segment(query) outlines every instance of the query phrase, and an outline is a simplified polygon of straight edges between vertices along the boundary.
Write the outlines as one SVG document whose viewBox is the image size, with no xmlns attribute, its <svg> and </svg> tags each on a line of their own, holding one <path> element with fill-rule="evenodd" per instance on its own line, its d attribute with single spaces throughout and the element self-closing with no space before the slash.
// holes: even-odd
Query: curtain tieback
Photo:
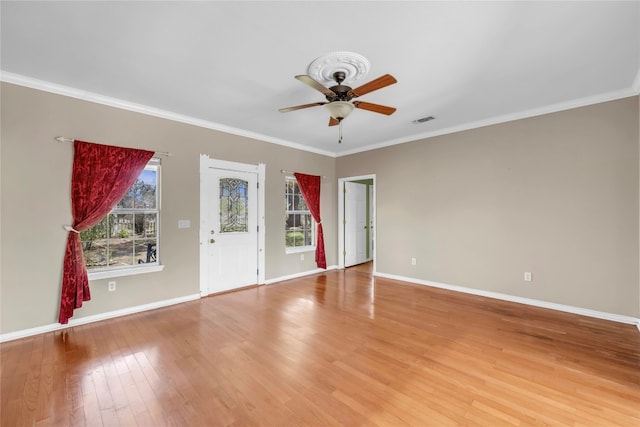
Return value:
<svg viewBox="0 0 640 427">
<path fill-rule="evenodd" d="M 62 227 L 67 231 L 71 232 L 75 232 L 75 233 L 79 234 L 80 232 L 72 227 L 73 226 L 66 225 Z"/>
</svg>

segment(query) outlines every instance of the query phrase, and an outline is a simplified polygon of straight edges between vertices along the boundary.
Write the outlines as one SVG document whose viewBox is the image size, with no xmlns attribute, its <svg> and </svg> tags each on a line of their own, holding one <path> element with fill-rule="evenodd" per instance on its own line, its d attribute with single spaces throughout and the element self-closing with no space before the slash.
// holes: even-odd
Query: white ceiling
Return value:
<svg viewBox="0 0 640 427">
<path fill-rule="evenodd" d="M 640 1 L 548 2 L 293 1 L 139 2 L 15 2 L 1 1 L 1 58 L 2 80 L 105 103 L 334 156 L 431 136 L 638 94 L 640 90 Z M 362 96 L 359 100 L 396 107 L 396 113 L 388 116 L 357 109 L 343 123 L 343 144 L 338 144 L 338 127 L 328 127 L 328 114 L 322 106 L 280 114 L 279 108 L 325 100 L 323 95 L 293 78 L 305 73 L 315 58 L 334 51 L 356 52 L 371 62 L 369 73 L 351 87 L 355 87 L 389 72 L 399 83 Z M 437 119 L 420 125 L 411 121 L 431 114 Z"/>
</svg>

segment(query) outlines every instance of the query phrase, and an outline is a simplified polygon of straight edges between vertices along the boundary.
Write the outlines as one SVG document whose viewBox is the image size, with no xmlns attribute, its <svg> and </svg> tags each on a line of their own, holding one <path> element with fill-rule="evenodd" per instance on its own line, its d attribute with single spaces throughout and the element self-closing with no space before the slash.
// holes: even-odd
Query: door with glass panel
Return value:
<svg viewBox="0 0 640 427">
<path fill-rule="evenodd" d="M 200 226 L 201 262 L 201 288 L 203 295 L 258 284 L 258 232 L 257 173 L 207 167 L 201 171 L 201 222 Z"/>
</svg>

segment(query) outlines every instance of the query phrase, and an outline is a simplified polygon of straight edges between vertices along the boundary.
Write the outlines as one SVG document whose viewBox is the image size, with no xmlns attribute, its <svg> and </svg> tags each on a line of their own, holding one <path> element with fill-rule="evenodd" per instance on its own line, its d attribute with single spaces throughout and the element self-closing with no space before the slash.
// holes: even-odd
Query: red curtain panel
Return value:
<svg viewBox="0 0 640 427">
<path fill-rule="evenodd" d="M 104 145 L 80 141 L 75 141 L 71 188 L 71 199 L 73 220 L 72 229 L 68 235 L 63 270 L 59 323 L 66 324 L 76 308 L 80 308 L 84 301 L 90 301 L 90 292 L 86 267 L 84 261 L 79 233 L 95 225 L 108 214 L 134 183 L 154 153 L 150 151 Z"/>
<path fill-rule="evenodd" d="M 316 249 L 315 259 L 318 267 L 326 269 L 326 257 L 324 245 L 323 231 L 320 214 L 320 190 L 321 178 L 320 176 L 308 175 L 300 173 L 293 173 L 296 179 L 306 204 L 310 212 L 317 224 Z"/>
</svg>

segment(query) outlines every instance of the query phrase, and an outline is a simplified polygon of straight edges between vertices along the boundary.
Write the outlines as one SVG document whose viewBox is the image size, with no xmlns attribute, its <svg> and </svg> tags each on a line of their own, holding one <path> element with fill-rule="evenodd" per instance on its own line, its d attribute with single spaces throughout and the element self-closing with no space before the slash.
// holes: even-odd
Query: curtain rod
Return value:
<svg viewBox="0 0 640 427">
<path fill-rule="evenodd" d="M 55 137 L 54 139 L 60 142 L 68 142 L 72 143 L 75 142 L 75 139 L 66 137 L 58 136 L 59 137 Z M 156 151 L 155 154 L 165 156 L 172 156 L 172 153 L 168 152 L 166 152 Z"/>
<path fill-rule="evenodd" d="M 283 174 L 288 174 L 292 175 L 296 172 L 292 171 L 281 169 L 280 173 L 281 172 Z M 326 177 L 324 176 L 320 177 L 323 179 L 326 179 Z"/>
</svg>

